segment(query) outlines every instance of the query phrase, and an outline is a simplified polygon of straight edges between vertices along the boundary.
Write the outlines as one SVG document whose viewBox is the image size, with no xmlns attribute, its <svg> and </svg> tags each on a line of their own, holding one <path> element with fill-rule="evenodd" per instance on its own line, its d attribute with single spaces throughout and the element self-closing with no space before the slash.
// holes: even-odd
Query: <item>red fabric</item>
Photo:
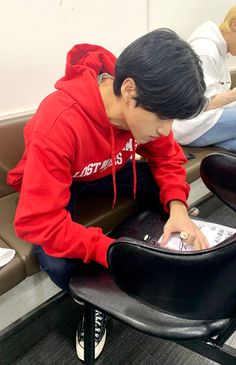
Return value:
<svg viewBox="0 0 236 365">
<path fill-rule="evenodd" d="M 113 75 L 116 58 L 102 47 L 84 44 L 77 45 L 68 53 L 65 76 L 55 84 L 57 90 L 43 100 L 34 116 L 26 125 L 24 130 L 25 150 L 21 160 L 17 165 L 8 175 L 8 183 L 21 193 L 15 217 L 15 226 L 16 234 L 21 238 L 33 243 L 42 245 L 47 254 L 57 257 L 80 258 L 85 262 L 95 261 L 107 267 L 106 253 L 109 246 L 113 240 L 104 235 L 99 227 L 85 227 L 72 221 L 70 214 L 65 208 L 69 202 L 70 194 L 70 186 L 73 180 L 84 181 L 92 181 L 111 174 L 113 169 L 113 181 L 115 186 L 115 171 L 122 167 L 135 151 L 132 151 L 133 137 L 129 131 L 123 131 L 113 127 L 107 117 L 98 86 L 97 78 L 99 74 L 106 72 Z M 189 188 L 185 181 L 185 171 L 182 165 L 186 160 L 180 147 L 175 143 L 172 134 L 167 138 L 161 138 L 156 141 L 138 147 L 138 153 L 148 158 L 154 176 L 161 189 L 161 200 L 168 211 L 168 201 L 178 199 L 186 202 Z M 136 186 L 136 176 L 133 182 Z M 116 190 L 114 185 L 114 194 Z"/>
</svg>

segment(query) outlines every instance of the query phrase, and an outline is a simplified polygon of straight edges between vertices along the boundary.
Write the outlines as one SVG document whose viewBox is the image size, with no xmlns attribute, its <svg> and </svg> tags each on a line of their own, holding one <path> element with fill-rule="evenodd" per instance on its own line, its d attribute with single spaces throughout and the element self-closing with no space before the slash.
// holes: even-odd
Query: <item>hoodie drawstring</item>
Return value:
<svg viewBox="0 0 236 365">
<path fill-rule="evenodd" d="M 134 201 L 136 198 L 136 194 L 137 182 L 136 167 L 135 150 L 135 140 L 136 139 L 132 138 L 132 161 L 133 177 L 133 191 Z"/>
<path fill-rule="evenodd" d="M 114 132 L 112 127 L 112 125 L 110 129 L 111 133 L 111 150 L 112 168 L 112 173 L 113 187 L 114 195 L 113 200 L 112 209 L 114 209 L 116 201 L 117 194 L 116 183 L 116 176 L 115 159 L 115 141 Z"/>
<path fill-rule="evenodd" d="M 111 150 L 112 170 L 112 175 L 113 187 L 114 195 L 113 200 L 112 209 L 114 209 L 116 201 L 117 196 L 116 177 L 115 157 L 115 141 L 114 132 L 112 127 L 112 125 L 110 129 L 111 133 Z M 133 191 L 134 201 L 136 198 L 136 191 L 137 183 L 136 168 L 135 149 L 135 140 L 136 139 L 132 138 L 132 159 L 133 179 Z"/>
</svg>

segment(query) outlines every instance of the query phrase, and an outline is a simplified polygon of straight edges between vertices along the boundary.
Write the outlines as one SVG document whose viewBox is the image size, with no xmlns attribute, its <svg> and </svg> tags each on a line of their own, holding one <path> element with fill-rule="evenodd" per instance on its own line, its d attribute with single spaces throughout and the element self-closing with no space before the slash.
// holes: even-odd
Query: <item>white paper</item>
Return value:
<svg viewBox="0 0 236 365">
<path fill-rule="evenodd" d="M 206 237 L 209 243 L 210 247 L 212 247 L 218 244 L 228 238 L 235 233 L 236 233 L 236 229 L 222 225 L 198 220 L 193 220 L 193 221 L 201 230 Z M 171 237 L 168 242 L 164 247 L 165 247 L 172 250 L 187 251 L 192 251 L 196 249 L 193 245 L 185 244 L 184 243 L 180 238 L 179 232 L 175 234 L 172 234 Z M 160 242 L 162 237 L 161 237 L 158 242 Z"/>
<path fill-rule="evenodd" d="M 14 258 L 15 254 L 15 250 L 13 249 L 0 248 L 0 267 L 1 267 L 7 264 L 8 263 Z"/>
</svg>

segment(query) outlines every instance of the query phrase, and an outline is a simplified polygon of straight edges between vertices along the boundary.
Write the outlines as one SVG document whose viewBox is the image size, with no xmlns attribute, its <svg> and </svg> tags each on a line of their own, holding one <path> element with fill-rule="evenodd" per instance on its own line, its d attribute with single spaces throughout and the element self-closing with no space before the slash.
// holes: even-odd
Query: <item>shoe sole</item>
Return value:
<svg viewBox="0 0 236 365">
<path fill-rule="evenodd" d="M 78 339 L 78 332 L 76 332 L 76 350 L 78 358 L 82 361 L 84 361 L 84 343 L 82 340 L 79 344 Z M 104 347 L 106 339 L 106 329 L 105 329 L 103 338 L 97 346 L 95 346 L 95 354 L 94 359 L 97 359 L 98 357 L 101 353 Z"/>
</svg>

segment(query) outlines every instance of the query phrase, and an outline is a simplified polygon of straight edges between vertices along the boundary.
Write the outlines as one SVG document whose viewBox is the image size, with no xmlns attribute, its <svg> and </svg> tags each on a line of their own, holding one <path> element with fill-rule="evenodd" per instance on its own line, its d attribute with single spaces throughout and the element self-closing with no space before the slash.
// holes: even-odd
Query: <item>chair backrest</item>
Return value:
<svg viewBox="0 0 236 365">
<path fill-rule="evenodd" d="M 121 238 L 117 240 L 110 247 L 108 251 L 108 262 L 113 277 L 118 287 L 128 294 L 164 312 L 187 319 L 218 319 L 230 317 L 236 309 L 236 234 L 222 244 L 210 249 L 199 251 L 184 252 L 172 251 L 162 248 L 153 246 L 141 241 L 129 238 Z"/>
<path fill-rule="evenodd" d="M 236 155 L 231 154 L 227 153 L 218 152 L 207 156 L 203 159 L 200 168 L 200 172 L 202 180 L 209 190 L 213 192 L 217 196 L 226 204 L 236 212 Z"/>
<path fill-rule="evenodd" d="M 205 250 L 187 252 L 171 251 L 157 246 L 153 246 L 137 238 L 135 230 L 136 238 L 120 238 L 108 249 L 108 261 L 111 272 L 117 285 L 128 294 L 163 311 L 183 318 L 196 319 L 217 319 L 231 317 L 236 310 L 236 234 L 215 247 Z M 236 155 L 224 153 L 215 153 L 204 158 L 201 167 L 201 176 L 207 187 L 229 206 L 236 211 Z M 136 218 L 122 227 L 118 227 L 117 232 L 120 236 L 129 233 L 129 229 L 137 225 L 143 229 L 148 223 L 148 214 Z M 155 223 L 161 225 L 161 221 Z"/>
</svg>

